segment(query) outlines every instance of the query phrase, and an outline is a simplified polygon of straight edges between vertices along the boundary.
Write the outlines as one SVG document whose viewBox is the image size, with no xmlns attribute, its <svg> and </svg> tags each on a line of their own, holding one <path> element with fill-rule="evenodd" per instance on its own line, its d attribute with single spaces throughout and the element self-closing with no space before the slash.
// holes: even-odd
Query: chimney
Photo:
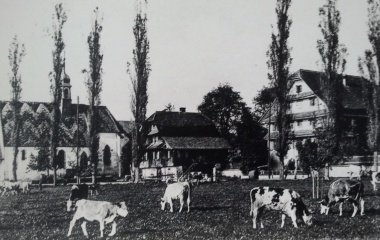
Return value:
<svg viewBox="0 0 380 240">
<path fill-rule="evenodd" d="M 185 107 L 181 107 L 180 110 L 181 113 L 185 113 L 186 112 L 186 108 Z"/>
</svg>

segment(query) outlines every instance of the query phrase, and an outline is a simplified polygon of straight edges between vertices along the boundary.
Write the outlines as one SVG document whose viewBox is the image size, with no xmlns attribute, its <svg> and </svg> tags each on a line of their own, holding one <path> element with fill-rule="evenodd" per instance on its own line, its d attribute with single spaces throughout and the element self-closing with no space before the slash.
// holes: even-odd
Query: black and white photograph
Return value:
<svg viewBox="0 0 380 240">
<path fill-rule="evenodd" d="M 0 239 L 131 239 L 136 240 L 223 239 L 240 240 L 263 239 L 380 239 L 380 66 L 380 0 L 68 0 L 0 0 Z"/>
</svg>

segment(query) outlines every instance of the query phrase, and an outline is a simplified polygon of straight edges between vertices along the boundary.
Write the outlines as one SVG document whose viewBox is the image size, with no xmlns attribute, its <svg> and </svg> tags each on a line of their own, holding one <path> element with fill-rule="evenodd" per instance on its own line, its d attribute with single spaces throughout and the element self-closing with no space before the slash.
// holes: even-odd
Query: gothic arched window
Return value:
<svg viewBox="0 0 380 240">
<path fill-rule="evenodd" d="M 111 164 L 111 154 L 110 147 L 107 145 L 106 145 L 103 151 L 103 162 L 105 166 L 110 166 Z"/>
</svg>

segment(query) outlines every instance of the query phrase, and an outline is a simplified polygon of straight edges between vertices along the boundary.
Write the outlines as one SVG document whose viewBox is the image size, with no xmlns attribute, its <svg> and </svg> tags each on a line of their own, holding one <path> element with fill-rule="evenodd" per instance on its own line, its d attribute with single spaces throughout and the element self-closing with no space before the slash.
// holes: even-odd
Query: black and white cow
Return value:
<svg viewBox="0 0 380 240">
<path fill-rule="evenodd" d="M 88 185 L 84 184 L 80 184 L 78 185 L 73 185 L 71 189 L 71 193 L 68 201 L 67 202 L 67 210 L 68 212 L 72 210 L 75 206 L 76 201 L 83 199 L 87 199 L 88 197 L 89 188 Z"/>
<path fill-rule="evenodd" d="M 260 217 L 264 209 L 268 209 L 277 210 L 282 212 L 282 218 L 281 229 L 284 225 L 284 222 L 287 214 L 292 220 L 293 224 L 296 229 L 298 226 L 296 220 L 302 218 L 306 225 L 312 225 L 312 218 L 311 214 L 302 200 L 300 195 L 296 192 L 290 189 L 275 188 L 269 187 L 257 187 L 250 190 L 251 206 L 250 216 L 252 216 L 253 222 L 253 228 L 257 228 L 256 227 L 257 222 L 260 222 L 262 229 L 264 224 L 260 221 Z"/>
<path fill-rule="evenodd" d="M 361 215 L 364 215 L 364 202 L 363 198 L 364 186 L 362 182 L 358 180 L 350 179 L 340 179 L 333 182 L 330 186 L 328 194 L 321 202 L 321 214 L 328 214 L 330 207 L 336 203 L 340 203 L 339 210 L 340 208 L 340 216 L 342 216 L 342 210 L 343 202 L 347 200 L 352 203 L 354 207 L 354 211 L 352 217 L 355 216 L 358 209 L 359 203 L 360 201 L 361 211 Z"/>
<path fill-rule="evenodd" d="M 85 218 L 81 226 L 83 232 L 86 237 L 88 237 L 88 234 L 86 228 L 87 221 L 91 221 L 91 222 L 95 220 L 99 222 L 100 226 L 100 237 L 103 237 L 104 224 L 112 223 L 112 230 L 109 236 L 113 236 L 116 232 L 116 228 L 117 224 L 116 225 L 115 219 L 118 215 L 124 217 L 128 216 L 128 210 L 125 202 L 122 202 L 114 204 L 109 202 L 103 201 L 99 201 L 87 200 L 83 199 L 77 201 L 75 205 L 77 209 L 70 224 L 69 231 L 67 236 L 70 236 L 76 221 L 82 218 Z"/>
<path fill-rule="evenodd" d="M 169 203 L 170 207 L 170 212 L 173 212 L 173 204 L 172 200 L 175 199 L 179 199 L 180 201 L 180 207 L 179 212 L 181 212 L 184 204 L 184 202 L 187 197 L 187 201 L 188 213 L 190 210 L 190 205 L 191 189 L 191 185 L 187 182 L 178 182 L 176 183 L 168 184 L 164 194 L 163 198 L 161 198 L 161 210 L 165 210 L 166 203 Z"/>
</svg>

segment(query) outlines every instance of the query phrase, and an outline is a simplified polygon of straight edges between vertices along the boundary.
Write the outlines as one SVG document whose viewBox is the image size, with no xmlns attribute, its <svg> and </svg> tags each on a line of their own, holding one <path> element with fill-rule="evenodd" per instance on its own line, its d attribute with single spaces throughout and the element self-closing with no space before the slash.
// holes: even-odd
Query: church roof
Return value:
<svg viewBox="0 0 380 240">
<path fill-rule="evenodd" d="M 48 133 L 44 132 L 44 128 L 50 129 L 52 107 L 52 103 L 42 102 L 20 102 L 17 107 L 21 110 L 22 124 L 20 135 L 20 146 L 25 147 L 36 147 L 41 146 L 41 141 L 44 142 L 41 135 L 46 134 L 44 138 L 50 138 Z M 62 117 L 62 124 L 60 128 L 60 132 L 61 136 L 59 146 L 76 146 L 78 137 L 77 133 L 78 127 L 76 121 L 77 104 L 71 104 L 69 112 Z M 97 108 L 99 112 L 99 133 L 119 133 L 123 130 L 106 106 L 98 106 Z M 0 111 L 2 119 L 2 124 L 1 129 L 4 134 L 4 146 L 13 146 L 13 140 L 11 136 L 12 126 L 11 116 L 9 111 L 10 101 L 0 101 Z M 87 146 L 87 131 L 89 106 L 84 104 L 78 104 L 79 116 L 78 120 L 79 124 L 79 146 Z M 44 144 L 48 144 L 46 141 Z"/>
</svg>

